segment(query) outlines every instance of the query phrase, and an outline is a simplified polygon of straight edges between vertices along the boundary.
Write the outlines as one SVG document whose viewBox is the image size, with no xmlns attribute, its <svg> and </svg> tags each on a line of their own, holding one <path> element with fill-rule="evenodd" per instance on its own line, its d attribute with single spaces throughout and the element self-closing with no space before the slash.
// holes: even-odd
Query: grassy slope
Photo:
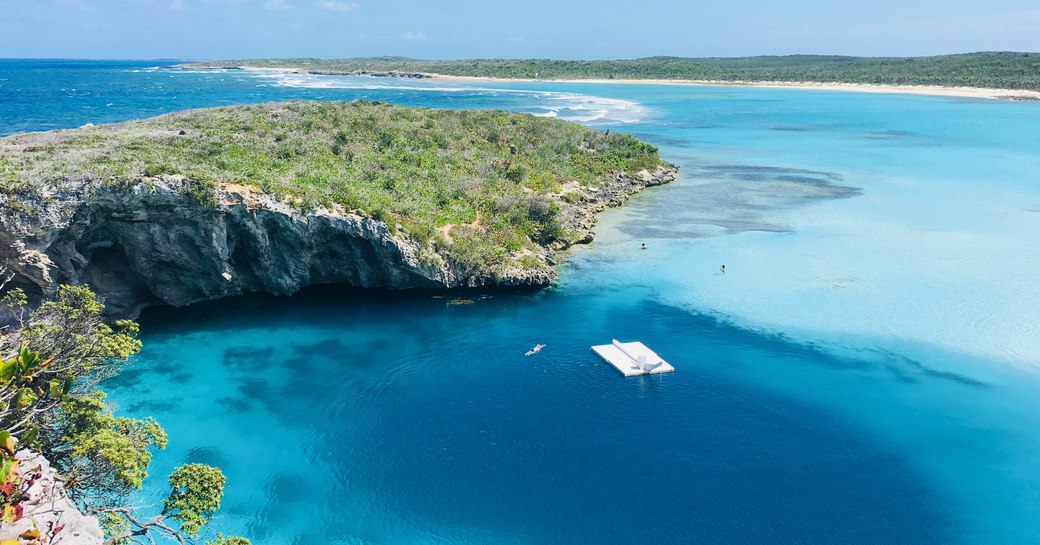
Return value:
<svg viewBox="0 0 1040 545">
<path fill-rule="evenodd" d="M 335 60 L 306 59 L 254 60 L 233 60 L 196 64 L 210 67 L 235 66 L 283 67 L 346 72 L 362 70 L 420 72 L 448 75 L 511 78 L 574 79 L 590 78 L 749 81 L 831 82 L 962 86 L 1016 89 L 1040 89 L 1040 53 L 988 52 L 927 57 L 885 58 L 803 55 L 729 58 L 694 58 L 658 57 L 630 60 L 601 61 L 520 60 L 484 59 L 441 61 L 389 57 Z"/>
<path fill-rule="evenodd" d="M 13 136 L 0 139 L 0 192 L 8 206 L 23 206 L 47 194 L 52 181 L 86 175 L 108 186 L 127 187 L 144 182 L 143 177 L 182 173 L 195 181 L 193 193 L 202 201 L 212 201 L 212 190 L 217 181 L 256 186 L 303 209 L 334 205 L 382 220 L 420 240 L 433 240 L 465 263 L 500 265 L 511 252 L 531 248 L 538 242 L 564 235 L 555 222 L 556 205 L 545 194 L 559 190 L 562 182 L 574 180 L 593 187 L 605 184 L 613 173 L 652 170 L 661 164 L 656 149 L 627 135 L 601 132 L 566 122 L 501 111 L 446 111 L 357 102 L 293 102 L 197 110 L 120 124 Z M 462 226 L 451 230 L 452 244 L 436 230 L 448 224 Z"/>
</svg>

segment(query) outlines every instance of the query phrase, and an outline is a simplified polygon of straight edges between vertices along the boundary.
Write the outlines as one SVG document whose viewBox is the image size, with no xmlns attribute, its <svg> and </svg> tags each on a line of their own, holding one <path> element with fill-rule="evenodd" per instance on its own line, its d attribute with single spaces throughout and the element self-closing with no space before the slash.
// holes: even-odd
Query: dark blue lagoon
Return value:
<svg viewBox="0 0 1040 545">
<path fill-rule="evenodd" d="M 741 374 L 781 366 L 793 375 L 878 374 L 875 370 L 776 339 L 764 338 L 650 301 L 636 289 L 623 294 L 476 294 L 472 305 L 451 305 L 444 299 L 315 289 L 286 302 L 259 297 L 151 314 L 146 321 L 148 356 L 108 385 L 130 414 L 158 414 L 178 445 L 159 457 L 156 475 L 184 462 L 206 462 L 224 467 L 230 481 L 250 486 L 229 486 L 224 521 L 262 542 L 485 543 L 949 543 L 958 530 L 956 518 L 911 462 L 839 413 L 741 380 Z M 678 366 L 675 375 L 626 379 L 591 355 L 587 344 L 614 336 L 645 339 Z M 938 377 L 933 388 L 975 388 Z M 526 358 L 523 351 L 537 341 L 548 345 L 540 354 Z"/>
<path fill-rule="evenodd" d="M 170 447 L 156 454 L 151 478 L 135 502 L 155 506 L 166 492 L 164 475 L 186 461 L 219 465 L 229 477 L 222 510 L 213 525 L 260 543 L 489 543 L 948 544 L 1036 543 L 1040 535 L 1040 418 L 1035 405 L 1040 388 L 1040 282 L 1039 105 L 936 97 L 692 86 L 407 81 L 240 71 L 166 71 L 147 63 L 41 63 L 0 61 L 0 131 L 7 133 L 114 121 L 200 106 L 287 99 L 363 99 L 446 108 L 503 108 L 568 119 L 641 136 L 682 168 L 680 179 L 602 215 L 594 243 L 569 255 L 559 285 L 541 292 L 387 293 L 320 287 L 289 298 L 254 296 L 146 313 L 142 318 L 144 349 L 133 365 L 104 387 L 125 415 L 154 415 L 171 435 Z M 625 379 L 588 350 L 613 338 L 643 341 L 677 367 L 674 374 Z M 535 342 L 548 345 L 539 354 L 523 356 Z"/>
</svg>

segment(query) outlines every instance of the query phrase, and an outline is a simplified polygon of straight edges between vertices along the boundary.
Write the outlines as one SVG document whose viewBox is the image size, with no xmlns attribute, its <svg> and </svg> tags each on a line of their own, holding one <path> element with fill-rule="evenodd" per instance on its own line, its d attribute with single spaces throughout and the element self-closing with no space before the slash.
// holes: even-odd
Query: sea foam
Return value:
<svg viewBox="0 0 1040 545">
<path fill-rule="evenodd" d="M 475 95 L 491 98 L 498 96 L 512 96 L 525 102 L 519 109 L 544 117 L 557 118 L 574 122 L 596 124 L 623 124 L 640 122 L 646 117 L 647 109 L 636 101 L 571 92 L 529 90 L 504 87 L 476 86 L 451 81 L 437 82 L 366 76 L 342 76 L 307 74 L 270 70 L 249 70 L 250 75 L 265 81 L 262 85 L 301 89 L 391 91 L 418 93 L 449 93 Z"/>
</svg>

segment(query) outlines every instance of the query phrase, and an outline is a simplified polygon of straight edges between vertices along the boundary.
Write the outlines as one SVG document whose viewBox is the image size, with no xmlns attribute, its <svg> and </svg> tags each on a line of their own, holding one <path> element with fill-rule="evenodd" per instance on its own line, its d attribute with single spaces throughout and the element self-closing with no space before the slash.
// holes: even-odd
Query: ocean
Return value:
<svg viewBox="0 0 1040 545">
<path fill-rule="evenodd" d="M 103 386 L 122 415 L 155 417 L 171 435 L 134 504 L 158 511 L 171 468 L 191 461 L 219 465 L 228 477 L 223 506 L 211 526 L 226 534 L 243 534 L 259 545 L 298 543 L 391 544 L 658 544 L 1020 544 L 1040 542 L 1040 376 L 1040 104 L 910 95 L 712 86 L 405 80 L 243 71 L 170 71 L 154 61 L 0 61 L 0 134 L 115 122 L 197 107 L 293 99 L 366 100 L 439 108 L 498 108 L 549 116 L 639 136 L 681 167 L 678 181 L 643 193 L 599 217 L 596 240 L 566 257 L 558 285 L 540 292 L 482 291 L 458 294 L 368 292 L 321 286 L 287 298 L 259 295 L 146 312 L 141 319 L 144 348 L 131 367 Z M 588 350 L 612 339 L 643 341 L 677 368 L 674 374 L 624 378 Z M 537 342 L 548 346 L 533 357 L 523 353 Z"/>
</svg>

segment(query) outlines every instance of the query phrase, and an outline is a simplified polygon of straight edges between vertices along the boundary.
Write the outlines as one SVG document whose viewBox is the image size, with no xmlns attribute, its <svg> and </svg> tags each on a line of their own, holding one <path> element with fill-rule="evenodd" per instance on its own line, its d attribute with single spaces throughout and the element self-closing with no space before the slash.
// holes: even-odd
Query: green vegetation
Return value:
<svg viewBox="0 0 1040 545">
<path fill-rule="evenodd" d="M 400 57 L 389 57 L 330 60 L 315 59 L 237 60 L 191 64 L 200 67 L 249 66 L 271 68 L 296 68 L 314 72 L 343 73 L 366 72 L 393 72 L 523 79 L 655 79 L 759 82 L 763 81 L 960 86 L 1011 89 L 1040 89 L 1040 53 L 985 52 L 925 57 L 860 57 L 807 55 L 712 58 L 654 57 L 629 60 L 592 61 L 479 59 L 467 60 L 419 60 Z"/>
<path fill-rule="evenodd" d="M 194 536 L 218 507 L 223 491 L 224 477 L 218 469 L 198 464 L 180 466 L 170 477 L 171 491 L 160 516 L 141 519 L 126 503 L 127 494 L 140 488 L 151 459 L 150 449 L 166 447 L 166 434 L 154 420 L 115 417 L 104 403 L 104 394 L 96 389 L 97 382 L 119 370 L 140 348 L 137 323 L 119 320 L 113 327 L 100 321 L 103 306 L 87 287 L 61 286 L 58 297 L 31 311 L 25 310 L 26 298 L 21 289 L 3 290 L 7 272 L 0 268 L 0 304 L 15 317 L 17 327 L 0 335 L 0 522 L 14 522 L 27 515 L 21 505 L 29 499 L 31 487 L 42 476 L 38 468 L 19 473 L 15 452 L 24 448 L 41 452 L 61 474 L 67 491 L 80 508 L 99 516 L 111 544 L 154 543 L 151 533 L 159 533 L 187 544 L 184 534 Z M 21 534 L 27 544 L 56 541 L 64 525 Z M 248 545 L 248 539 L 219 537 L 215 543 Z M 179 530 L 166 524 L 167 520 L 180 524 Z"/>
<path fill-rule="evenodd" d="M 0 139 L 0 195 L 7 193 L 7 208 L 22 210 L 68 180 L 88 178 L 108 187 L 123 188 L 152 183 L 155 176 L 184 175 L 189 181 L 184 191 L 199 202 L 216 204 L 214 190 L 221 182 L 253 186 L 305 210 L 337 207 L 384 221 L 396 232 L 400 230 L 420 242 L 430 242 L 466 267 L 495 267 L 507 261 L 510 251 L 519 251 L 562 233 L 555 222 L 556 209 L 547 196 L 569 180 L 597 188 L 609 182 L 612 174 L 651 171 L 662 165 L 655 148 L 625 134 L 601 132 L 563 121 L 501 111 L 444 111 L 359 102 L 293 102 L 284 104 L 240 106 L 191 111 L 121 124 L 14 136 Z"/>
<path fill-rule="evenodd" d="M 189 464 L 178 468 L 169 476 L 169 482 L 173 489 L 171 493 L 164 501 L 163 513 L 181 522 L 181 530 L 190 535 L 196 535 L 212 514 L 219 508 L 226 478 L 218 469 L 201 464 Z"/>
<path fill-rule="evenodd" d="M 226 537 L 219 533 L 215 539 L 207 543 L 207 545 L 251 545 L 248 539 L 235 536 Z"/>
</svg>

